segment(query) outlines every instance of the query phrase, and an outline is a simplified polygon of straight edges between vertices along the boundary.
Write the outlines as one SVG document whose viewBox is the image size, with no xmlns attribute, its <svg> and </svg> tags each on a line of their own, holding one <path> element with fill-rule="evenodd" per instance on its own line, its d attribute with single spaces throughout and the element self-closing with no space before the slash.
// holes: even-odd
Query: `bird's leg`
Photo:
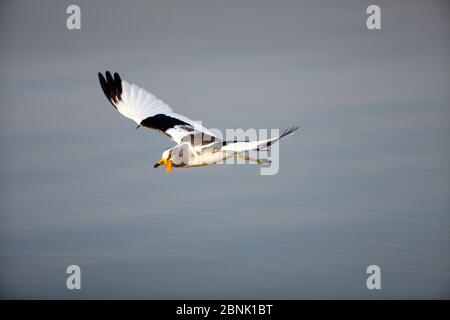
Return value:
<svg viewBox="0 0 450 320">
<path fill-rule="evenodd" d="M 237 157 L 243 160 L 256 163 L 259 164 L 266 164 L 271 162 L 270 160 L 266 159 L 255 159 L 247 155 L 244 155 L 239 153 L 235 155 L 237 156 Z"/>
</svg>

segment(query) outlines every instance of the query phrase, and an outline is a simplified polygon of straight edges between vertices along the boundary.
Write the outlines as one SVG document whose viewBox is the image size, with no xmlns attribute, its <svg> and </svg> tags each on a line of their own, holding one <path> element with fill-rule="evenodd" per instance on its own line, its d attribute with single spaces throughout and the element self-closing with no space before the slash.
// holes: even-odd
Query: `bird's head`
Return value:
<svg viewBox="0 0 450 320">
<path fill-rule="evenodd" d="M 164 164 L 166 169 L 167 174 L 168 173 L 171 172 L 172 168 L 172 164 L 170 152 L 170 149 L 163 151 L 163 153 L 161 159 L 156 162 L 154 166 L 154 168 L 158 168 L 160 166 Z"/>
</svg>

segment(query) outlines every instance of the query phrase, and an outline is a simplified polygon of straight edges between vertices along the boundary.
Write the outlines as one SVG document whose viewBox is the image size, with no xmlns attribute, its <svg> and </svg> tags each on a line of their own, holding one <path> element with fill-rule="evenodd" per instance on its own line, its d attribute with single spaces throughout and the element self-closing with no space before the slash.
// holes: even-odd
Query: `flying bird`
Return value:
<svg viewBox="0 0 450 320">
<path fill-rule="evenodd" d="M 152 94 L 134 84 L 130 84 L 122 80 L 117 72 L 113 77 L 108 70 L 104 76 L 98 72 L 101 88 L 113 107 L 124 116 L 134 121 L 139 125 L 135 128 L 144 127 L 160 131 L 172 139 L 176 145 L 163 151 L 161 159 L 156 162 L 154 167 L 165 166 L 166 172 L 170 172 L 173 167 L 187 168 L 192 167 L 212 165 L 231 157 L 237 157 L 259 164 L 270 163 L 268 159 L 254 159 L 247 156 L 246 152 L 252 150 L 258 150 L 266 149 L 282 138 L 293 133 L 299 127 L 294 127 L 286 130 L 279 136 L 274 138 L 256 141 L 224 141 L 215 136 L 207 129 L 196 122 L 176 113 L 166 104 Z"/>
</svg>

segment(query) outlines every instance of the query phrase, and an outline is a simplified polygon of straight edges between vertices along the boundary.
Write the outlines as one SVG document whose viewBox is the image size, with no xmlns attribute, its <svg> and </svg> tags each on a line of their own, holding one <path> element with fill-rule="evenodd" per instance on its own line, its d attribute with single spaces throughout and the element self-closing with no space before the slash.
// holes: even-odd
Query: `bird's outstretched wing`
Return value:
<svg viewBox="0 0 450 320">
<path fill-rule="evenodd" d="M 104 93 L 113 106 L 124 116 L 134 121 L 140 126 L 161 131 L 170 137 L 178 144 L 186 140 L 191 136 L 198 135 L 200 132 L 206 140 L 214 141 L 215 138 L 211 132 L 199 124 L 181 115 L 174 113 L 170 107 L 152 94 L 141 88 L 135 85 L 122 80 L 118 73 L 114 73 L 114 78 L 108 70 L 105 74 L 106 78 L 100 73 L 98 74 L 100 83 Z"/>
<path fill-rule="evenodd" d="M 273 144 L 282 138 L 292 134 L 300 127 L 293 127 L 286 130 L 279 136 L 274 138 L 264 140 L 254 141 L 232 142 L 224 142 L 221 151 L 226 151 L 241 152 L 255 150 L 259 150 L 270 147 Z"/>
</svg>

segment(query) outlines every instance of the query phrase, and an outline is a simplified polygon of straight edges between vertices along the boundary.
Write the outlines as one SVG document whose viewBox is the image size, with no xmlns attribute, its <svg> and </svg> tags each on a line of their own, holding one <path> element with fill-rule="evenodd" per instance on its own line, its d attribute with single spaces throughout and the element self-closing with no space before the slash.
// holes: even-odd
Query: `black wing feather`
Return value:
<svg viewBox="0 0 450 320">
<path fill-rule="evenodd" d="M 184 129 L 188 131 L 192 131 L 195 129 L 191 125 L 179 119 L 162 114 L 157 114 L 147 118 L 141 121 L 140 125 L 147 128 L 154 129 L 161 131 L 165 133 L 168 129 L 173 128 L 176 126 L 183 126 Z"/>
<path fill-rule="evenodd" d="M 100 73 L 98 73 L 100 84 L 105 95 L 110 102 L 113 106 L 113 107 L 117 109 L 116 105 L 115 104 L 121 101 L 122 87 L 122 82 L 120 77 L 118 73 L 114 73 L 114 78 L 112 77 L 110 72 L 108 70 L 106 73 L 106 80 L 105 77 Z"/>
</svg>

